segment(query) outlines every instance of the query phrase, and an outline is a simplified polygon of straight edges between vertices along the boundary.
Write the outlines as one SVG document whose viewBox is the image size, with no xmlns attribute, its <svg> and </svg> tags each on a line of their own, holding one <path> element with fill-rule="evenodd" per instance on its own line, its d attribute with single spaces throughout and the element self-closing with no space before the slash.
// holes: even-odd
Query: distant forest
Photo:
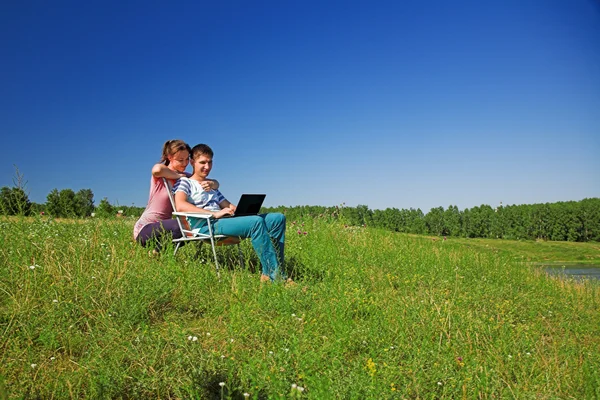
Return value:
<svg viewBox="0 0 600 400">
<path fill-rule="evenodd" d="M 388 208 L 384 210 L 371 210 L 365 204 L 354 207 L 329 207 L 307 206 L 265 208 L 269 212 L 277 211 L 286 213 L 288 221 L 307 216 L 318 218 L 338 218 L 348 225 L 375 227 L 398 232 L 438 236 L 524 240 L 577 241 L 575 242 L 600 241 L 600 198 L 588 198 L 583 200 L 529 205 L 516 205 L 493 207 L 485 205 L 460 210 L 455 206 L 432 208 L 426 215 L 419 209 L 406 209 Z"/>
<path fill-rule="evenodd" d="M 388 208 L 384 210 L 371 210 L 365 205 L 350 207 L 344 205 L 327 207 L 323 206 L 310 206 L 276 207 L 262 208 L 262 212 L 283 212 L 290 222 L 305 217 L 338 220 L 347 226 L 369 226 L 397 232 L 437 236 L 449 236 L 475 238 L 495 238 L 499 239 L 567 241 L 580 242 L 595 241 L 600 242 L 600 198 L 587 198 L 579 201 L 573 201 L 526 205 L 516 205 L 493 207 L 486 205 L 460 210 L 455 206 L 433 208 L 426 214 L 419 209 L 406 209 Z M 136 218 L 143 212 L 144 207 L 112 205 L 105 197 L 96 207 L 91 189 L 83 189 L 77 192 L 70 189 L 53 190 L 48 194 L 46 203 L 40 204 L 30 202 L 24 189 L 17 184 L 16 187 L 1 187 L 0 192 L 0 215 L 45 215 L 55 217 L 80 218 L 94 217 L 103 218 L 118 216 Z"/>
</svg>

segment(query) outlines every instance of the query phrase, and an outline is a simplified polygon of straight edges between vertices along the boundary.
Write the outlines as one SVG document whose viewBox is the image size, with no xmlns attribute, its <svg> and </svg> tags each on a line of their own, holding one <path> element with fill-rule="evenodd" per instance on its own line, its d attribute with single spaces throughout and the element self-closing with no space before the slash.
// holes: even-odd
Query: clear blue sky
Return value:
<svg viewBox="0 0 600 400">
<path fill-rule="evenodd" d="M 51 189 L 92 189 L 97 205 L 104 196 L 113 204 L 146 206 L 151 166 L 158 161 L 164 140 L 179 138 L 193 145 L 206 142 L 215 150 L 213 177 L 220 180 L 223 193 L 235 203 L 242 192 L 266 192 L 266 206 L 363 204 L 372 209 L 419 208 L 428 213 L 431 207 L 456 205 L 461 209 L 482 205 L 541 203 L 600 197 L 600 2 L 592 0 L 402 1 L 237 1 L 72 1 L 4 1 L 0 6 L 0 125 L 4 154 L 0 161 L 0 186 L 12 186 L 15 164 L 24 175 L 32 202 L 44 203 Z"/>
</svg>

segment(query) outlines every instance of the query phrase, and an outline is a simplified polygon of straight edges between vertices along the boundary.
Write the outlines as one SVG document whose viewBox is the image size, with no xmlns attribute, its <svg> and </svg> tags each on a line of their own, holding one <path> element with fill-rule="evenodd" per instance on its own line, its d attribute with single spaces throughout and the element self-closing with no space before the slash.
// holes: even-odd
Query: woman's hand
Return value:
<svg viewBox="0 0 600 400">
<path fill-rule="evenodd" d="M 217 182 L 212 180 L 205 180 L 200 183 L 200 184 L 203 190 L 208 192 L 209 191 L 214 190 L 212 189 L 216 190 L 219 186 Z"/>
</svg>

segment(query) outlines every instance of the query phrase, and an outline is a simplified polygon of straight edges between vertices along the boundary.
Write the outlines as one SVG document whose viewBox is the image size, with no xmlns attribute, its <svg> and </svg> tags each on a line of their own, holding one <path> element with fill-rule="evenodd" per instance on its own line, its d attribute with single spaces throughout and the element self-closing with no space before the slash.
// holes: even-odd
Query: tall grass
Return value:
<svg viewBox="0 0 600 400">
<path fill-rule="evenodd" d="M 288 268 L 297 285 L 260 284 L 256 258 L 247 240 L 243 244 L 247 268 L 236 266 L 233 249 L 219 248 L 221 257 L 231 256 L 218 280 L 208 250 L 195 260 L 195 246 L 187 245 L 175 257 L 170 250 L 155 258 L 131 240 L 132 221 L 60 221 L 20 218 L 0 221 L 0 373 L 4 388 L 0 390 L 0 398 L 296 398 L 331 399 L 534 398 L 600 398 L 600 289 L 597 283 L 557 280 L 514 261 L 514 254 L 486 252 L 452 240 L 442 241 L 344 225 L 324 219 L 288 221 L 286 255 Z"/>
</svg>

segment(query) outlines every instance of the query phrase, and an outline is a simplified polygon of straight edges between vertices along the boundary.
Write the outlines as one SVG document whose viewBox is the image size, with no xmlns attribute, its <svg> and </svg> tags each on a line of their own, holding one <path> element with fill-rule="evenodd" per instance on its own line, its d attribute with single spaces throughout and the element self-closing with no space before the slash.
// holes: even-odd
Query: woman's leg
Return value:
<svg viewBox="0 0 600 400">
<path fill-rule="evenodd" d="M 155 250 L 161 251 L 162 247 L 162 241 L 167 234 L 171 234 L 173 239 L 177 239 L 183 237 L 176 220 L 171 219 L 169 220 L 165 220 L 145 225 L 140 231 L 136 239 L 136 241 L 145 247 L 148 242 L 155 240 L 156 244 Z"/>
<path fill-rule="evenodd" d="M 270 237 L 268 228 L 263 217 L 259 216 L 244 216 L 246 217 L 224 218 L 219 219 L 214 222 L 214 228 L 215 234 L 220 234 L 245 238 L 251 238 L 252 245 L 260 260 L 262 268 L 262 274 L 268 276 L 272 281 L 280 276 L 278 257 Z M 208 233 L 208 226 L 203 226 L 201 230 L 204 233 Z"/>
</svg>

